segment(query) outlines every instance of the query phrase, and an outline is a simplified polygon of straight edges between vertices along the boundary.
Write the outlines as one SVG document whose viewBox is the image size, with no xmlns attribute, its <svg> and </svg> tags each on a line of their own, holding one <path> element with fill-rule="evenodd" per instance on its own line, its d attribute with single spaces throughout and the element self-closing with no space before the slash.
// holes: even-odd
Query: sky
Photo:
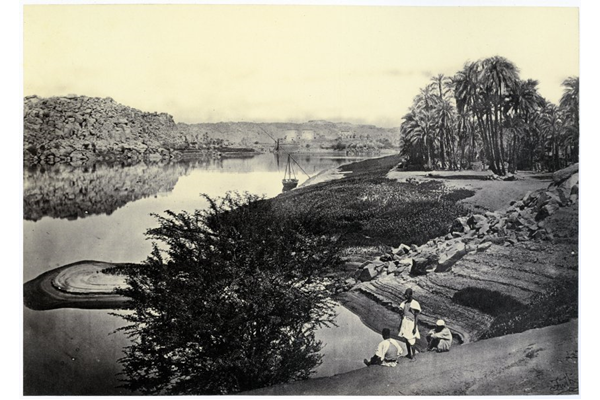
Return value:
<svg viewBox="0 0 600 400">
<path fill-rule="evenodd" d="M 439 73 L 453 75 L 467 62 L 497 55 L 505 57 L 519 67 L 521 79 L 538 79 L 540 94 L 557 104 L 562 93 L 561 82 L 569 76 L 579 76 L 579 17 L 577 7 L 457 7 L 254 5 L 44 5 L 30 4 L 23 7 L 23 94 L 47 97 L 71 94 L 112 98 L 120 103 L 146 111 L 168 112 L 178 122 L 192 123 L 229 121 L 298 122 L 318 119 L 372 124 L 384 127 L 397 127 L 417 92 Z"/>
</svg>

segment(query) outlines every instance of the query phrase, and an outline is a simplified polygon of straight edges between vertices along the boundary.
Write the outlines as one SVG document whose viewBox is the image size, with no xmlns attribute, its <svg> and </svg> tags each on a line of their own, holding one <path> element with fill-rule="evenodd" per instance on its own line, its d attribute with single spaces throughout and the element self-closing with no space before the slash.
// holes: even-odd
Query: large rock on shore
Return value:
<svg viewBox="0 0 600 400">
<path fill-rule="evenodd" d="M 364 282 L 369 281 L 375 278 L 378 274 L 377 266 L 373 264 L 369 264 L 362 269 L 358 278 L 360 281 Z"/>
<path fill-rule="evenodd" d="M 412 266 L 409 274 L 416 275 L 423 275 L 427 273 L 427 272 L 436 268 L 436 264 L 439 258 L 439 254 L 433 251 L 429 250 L 422 252 L 412 259 Z"/>
<path fill-rule="evenodd" d="M 466 248 L 464 242 L 456 242 L 447 250 L 439 257 L 438 264 L 434 272 L 447 272 L 460 258 L 466 254 Z"/>
<path fill-rule="evenodd" d="M 579 167 L 578 163 L 576 163 L 568 167 L 555 172 L 552 177 L 554 185 L 559 185 L 567 179 L 575 175 L 579 176 L 578 175 Z"/>
</svg>

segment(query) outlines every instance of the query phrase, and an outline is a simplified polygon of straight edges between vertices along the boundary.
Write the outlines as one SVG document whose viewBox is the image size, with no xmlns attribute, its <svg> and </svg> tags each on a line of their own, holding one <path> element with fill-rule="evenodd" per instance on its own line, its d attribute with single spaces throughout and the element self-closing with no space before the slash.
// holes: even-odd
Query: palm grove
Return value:
<svg viewBox="0 0 600 400">
<path fill-rule="evenodd" d="M 410 168 L 438 169 L 450 169 L 454 170 L 472 168 L 474 164 L 480 162 L 496 174 L 503 175 L 518 170 L 556 170 L 578 161 L 579 143 L 579 77 L 570 77 L 563 82 L 564 91 L 558 106 L 546 100 L 539 94 L 536 79 L 520 80 L 518 67 L 503 57 L 496 56 L 474 62 L 469 62 L 453 76 L 436 75 L 415 97 L 408 113 L 404 115 L 401 127 L 401 148 Z"/>
</svg>

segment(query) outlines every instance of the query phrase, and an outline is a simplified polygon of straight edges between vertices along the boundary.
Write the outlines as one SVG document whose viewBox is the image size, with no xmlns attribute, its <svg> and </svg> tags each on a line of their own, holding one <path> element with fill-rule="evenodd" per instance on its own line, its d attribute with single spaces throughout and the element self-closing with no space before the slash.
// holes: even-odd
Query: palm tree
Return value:
<svg viewBox="0 0 600 400">
<path fill-rule="evenodd" d="M 479 89 L 478 82 L 480 66 L 480 62 L 467 62 L 461 71 L 457 72 L 451 80 L 457 111 L 459 115 L 463 117 L 463 122 L 459 125 L 464 131 L 469 130 L 470 134 L 470 146 L 469 163 L 475 162 L 475 156 L 478 152 L 477 141 L 476 117 L 478 106 L 477 98 Z"/>
<path fill-rule="evenodd" d="M 494 172 L 500 175 L 505 175 L 506 171 L 504 165 L 505 154 L 504 143 L 503 120 L 503 111 L 505 106 L 507 93 L 515 84 L 518 80 L 518 70 L 513 63 L 502 57 L 495 56 L 484 60 L 481 63 L 482 68 L 480 74 L 479 81 L 483 90 L 484 112 L 486 120 L 486 129 L 491 140 L 490 153 Z"/>
<path fill-rule="evenodd" d="M 442 74 L 438 74 L 437 76 L 432 77 L 429 87 L 432 91 L 437 90 L 437 100 L 435 103 L 435 110 L 437 126 L 436 128 L 439 136 L 441 169 L 446 168 L 446 154 L 449 149 L 446 136 L 450 134 L 449 128 L 454 112 L 453 108 L 448 99 L 448 94 L 451 88 L 449 87 L 448 83 L 450 79 Z"/>
<path fill-rule="evenodd" d="M 575 162 L 578 160 L 579 144 L 579 77 L 569 77 L 561 84 L 565 89 L 560 101 L 560 106 L 565 118 L 565 127 L 567 130 L 569 137 L 569 142 L 573 144 L 570 153 L 571 157 L 571 161 Z"/>
<path fill-rule="evenodd" d="M 509 149 L 508 151 L 510 160 L 509 169 L 513 172 L 518 168 L 518 157 L 521 145 L 525 143 L 530 143 L 530 137 L 534 127 L 532 124 L 532 115 L 536 114 L 540 108 L 544 106 L 545 101 L 537 91 L 538 81 L 530 79 L 525 81 L 517 80 L 510 89 L 508 96 L 508 102 L 505 110 L 506 128 L 512 135 L 512 139 L 508 140 Z"/>
<path fill-rule="evenodd" d="M 560 154 L 561 134 L 563 130 L 563 122 L 557 106 L 548 102 L 541 112 L 541 119 L 540 123 L 544 133 L 545 143 L 545 154 L 550 153 L 550 159 L 547 165 L 549 169 L 554 171 L 560 169 Z"/>
<path fill-rule="evenodd" d="M 427 168 L 432 169 L 432 160 L 434 152 L 435 140 L 434 135 L 436 122 L 435 119 L 435 104 L 436 100 L 429 86 L 424 87 L 426 88 L 421 89 L 419 95 L 417 95 L 414 101 L 414 106 L 413 110 L 415 114 L 415 119 L 420 129 L 426 153 Z"/>
</svg>

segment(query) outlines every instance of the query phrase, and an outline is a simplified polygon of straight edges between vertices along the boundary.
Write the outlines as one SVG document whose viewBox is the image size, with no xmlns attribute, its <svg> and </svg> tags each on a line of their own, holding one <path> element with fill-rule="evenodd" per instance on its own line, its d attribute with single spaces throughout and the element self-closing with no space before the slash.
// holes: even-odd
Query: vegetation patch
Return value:
<svg viewBox="0 0 600 400">
<path fill-rule="evenodd" d="M 396 155 L 352 164 L 341 167 L 342 171 L 353 172 L 342 179 L 306 187 L 282 194 L 272 200 L 276 212 L 290 216 L 310 216 L 312 221 L 318 221 L 317 225 L 310 227 L 314 233 L 332 233 L 341 235 L 344 246 L 374 246 L 379 245 L 396 246 L 402 243 L 420 245 L 435 237 L 447 234 L 454 219 L 467 214 L 468 210 L 456 202 L 475 193 L 467 190 L 449 191 L 443 183 L 436 181 L 414 182 L 398 182 L 384 177 L 401 159 Z"/>
</svg>

